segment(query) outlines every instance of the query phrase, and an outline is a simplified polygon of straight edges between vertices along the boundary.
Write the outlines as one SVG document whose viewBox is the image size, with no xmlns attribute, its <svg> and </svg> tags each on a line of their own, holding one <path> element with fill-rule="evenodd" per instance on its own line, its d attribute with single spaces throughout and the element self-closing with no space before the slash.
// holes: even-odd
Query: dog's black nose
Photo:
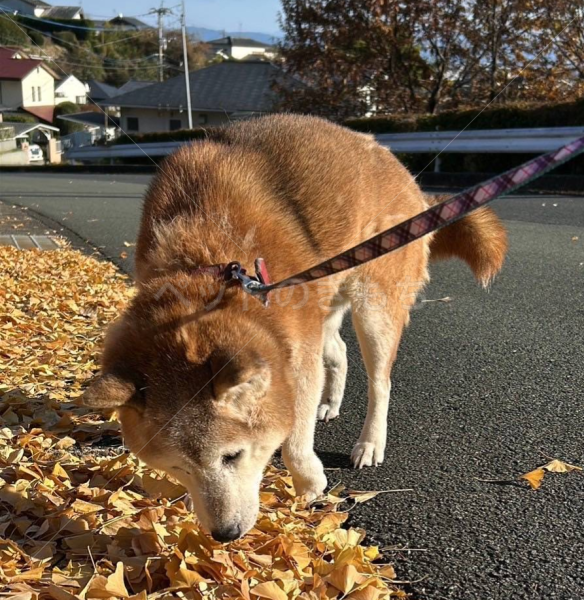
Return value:
<svg viewBox="0 0 584 600">
<path fill-rule="evenodd" d="M 211 532 L 212 537 L 216 540 L 222 543 L 226 543 L 235 540 L 241 536 L 241 530 L 238 524 L 224 528 L 215 530 Z"/>
</svg>

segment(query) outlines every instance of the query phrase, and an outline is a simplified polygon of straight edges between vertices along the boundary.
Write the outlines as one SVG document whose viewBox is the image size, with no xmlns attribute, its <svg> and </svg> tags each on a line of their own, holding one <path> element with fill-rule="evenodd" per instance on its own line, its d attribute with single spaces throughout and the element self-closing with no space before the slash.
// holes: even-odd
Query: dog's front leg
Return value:
<svg viewBox="0 0 584 600">
<path fill-rule="evenodd" d="M 308 500 L 312 500 L 323 493 L 327 483 L 322 463 L 314 451 L 314 435 L 316 423 L 317 410 L 320 402 L 324 380 L 324 370 L 322 356 L 318 354 L 302 361 L 296 372 L 296 380 L 297 384 L 296 393 L 295 419 L 293 429 L 290 435 L 283 445 L 282 454 L 286 466 L 293 476 L 294 485 L 297 495 L 306 496 Z"/>
</svg>

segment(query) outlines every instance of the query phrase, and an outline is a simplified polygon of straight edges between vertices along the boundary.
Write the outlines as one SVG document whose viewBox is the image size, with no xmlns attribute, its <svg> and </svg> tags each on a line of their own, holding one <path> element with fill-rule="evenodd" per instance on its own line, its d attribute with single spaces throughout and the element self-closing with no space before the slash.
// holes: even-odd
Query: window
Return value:
<svg viewBox="0 0 584 600">
<path fill-rule="evenodd" d="M 86 104 L 86 96 L 77 96 L 76 99 L 76 103 L 80 105 Z"/>
<path fill-rule="evenodd" d="M 41 95 L 41 86 L 37 86 L 37 91 L 38 101 L 40 102 L 42 100 Z"/>
<path fill-rule="evenodd" d="M 36 91 L 34 86 L 32 86 L 32 102 L 36 102 Z"/>
<path fill-rule="evenodd" d="M 180 119 L 170 119 L 169 125 L 170 131 L 173 131 L 178 130 L 182 128 L 182 123 Z"/>
<path fill-rule="evenodd" d="M 139 119 L 136 117 L 127 117 L 126 121 L 127 123 L 127 130 L 129 131 L 138 132 L 139 130 Z"/>
<path fill-rule="evenodd" d="M 199 115 L 198 119 L 198 123 L 202 125 L 204 125 L 208 123 L 208 115 L 203 113 Z"/>
</svg>

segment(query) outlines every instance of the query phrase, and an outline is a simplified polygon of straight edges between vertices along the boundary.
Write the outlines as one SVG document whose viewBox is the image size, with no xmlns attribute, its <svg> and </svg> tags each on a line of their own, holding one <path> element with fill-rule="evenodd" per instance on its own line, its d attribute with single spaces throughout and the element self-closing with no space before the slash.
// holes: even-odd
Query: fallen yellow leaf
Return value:
<svg viewBox="0 0 584 600">
<path fill-rule="evenodd" d="M 557 459 L 555 459 L 541 467 L 549 472 L 560 473 L 565 473 L 570 472 L 575 470 L 582 471 L 582 468 L 577 466 L 571 465 Z"/>
<path fill-rule="evenodd" d="M 521 476 L 521 479 L 525 479 L 533 489 L 537 489 L 541 486 L 545 473 L 545 472 L 542 468 L 538 468 Z"/>
</svg>

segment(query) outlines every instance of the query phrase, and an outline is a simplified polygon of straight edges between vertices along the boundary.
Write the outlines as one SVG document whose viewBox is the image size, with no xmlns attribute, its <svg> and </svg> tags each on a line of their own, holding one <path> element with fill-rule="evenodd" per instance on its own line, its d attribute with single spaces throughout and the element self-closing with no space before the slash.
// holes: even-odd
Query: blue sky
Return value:
<svg viewBox="0 0 584 600">
<path fill-rule="evenodd" d="M 278 32 L 277 16 L 280 6 L 279 0 L 185 0 L 187 19 L 187 25 L 200 26 L 215 29 L 233 31 L 256 31 L 274 34 Z M 82 5 L 86 13 L 97 18 L 105 18 L 114 16 L 120 12 L 129 16 L 144 14 L 148 12 L 150 8 L 160 6 L 160 0 L 142 0 L 138 3 L 134 0 L 82 0 Z M 181 0 L 165 0 L 165 6 L 170 7 L 179 4 Z M 48 1 L 54 4 L 67 4 L 60 2 L 54 2 Z"/>
</svg>

